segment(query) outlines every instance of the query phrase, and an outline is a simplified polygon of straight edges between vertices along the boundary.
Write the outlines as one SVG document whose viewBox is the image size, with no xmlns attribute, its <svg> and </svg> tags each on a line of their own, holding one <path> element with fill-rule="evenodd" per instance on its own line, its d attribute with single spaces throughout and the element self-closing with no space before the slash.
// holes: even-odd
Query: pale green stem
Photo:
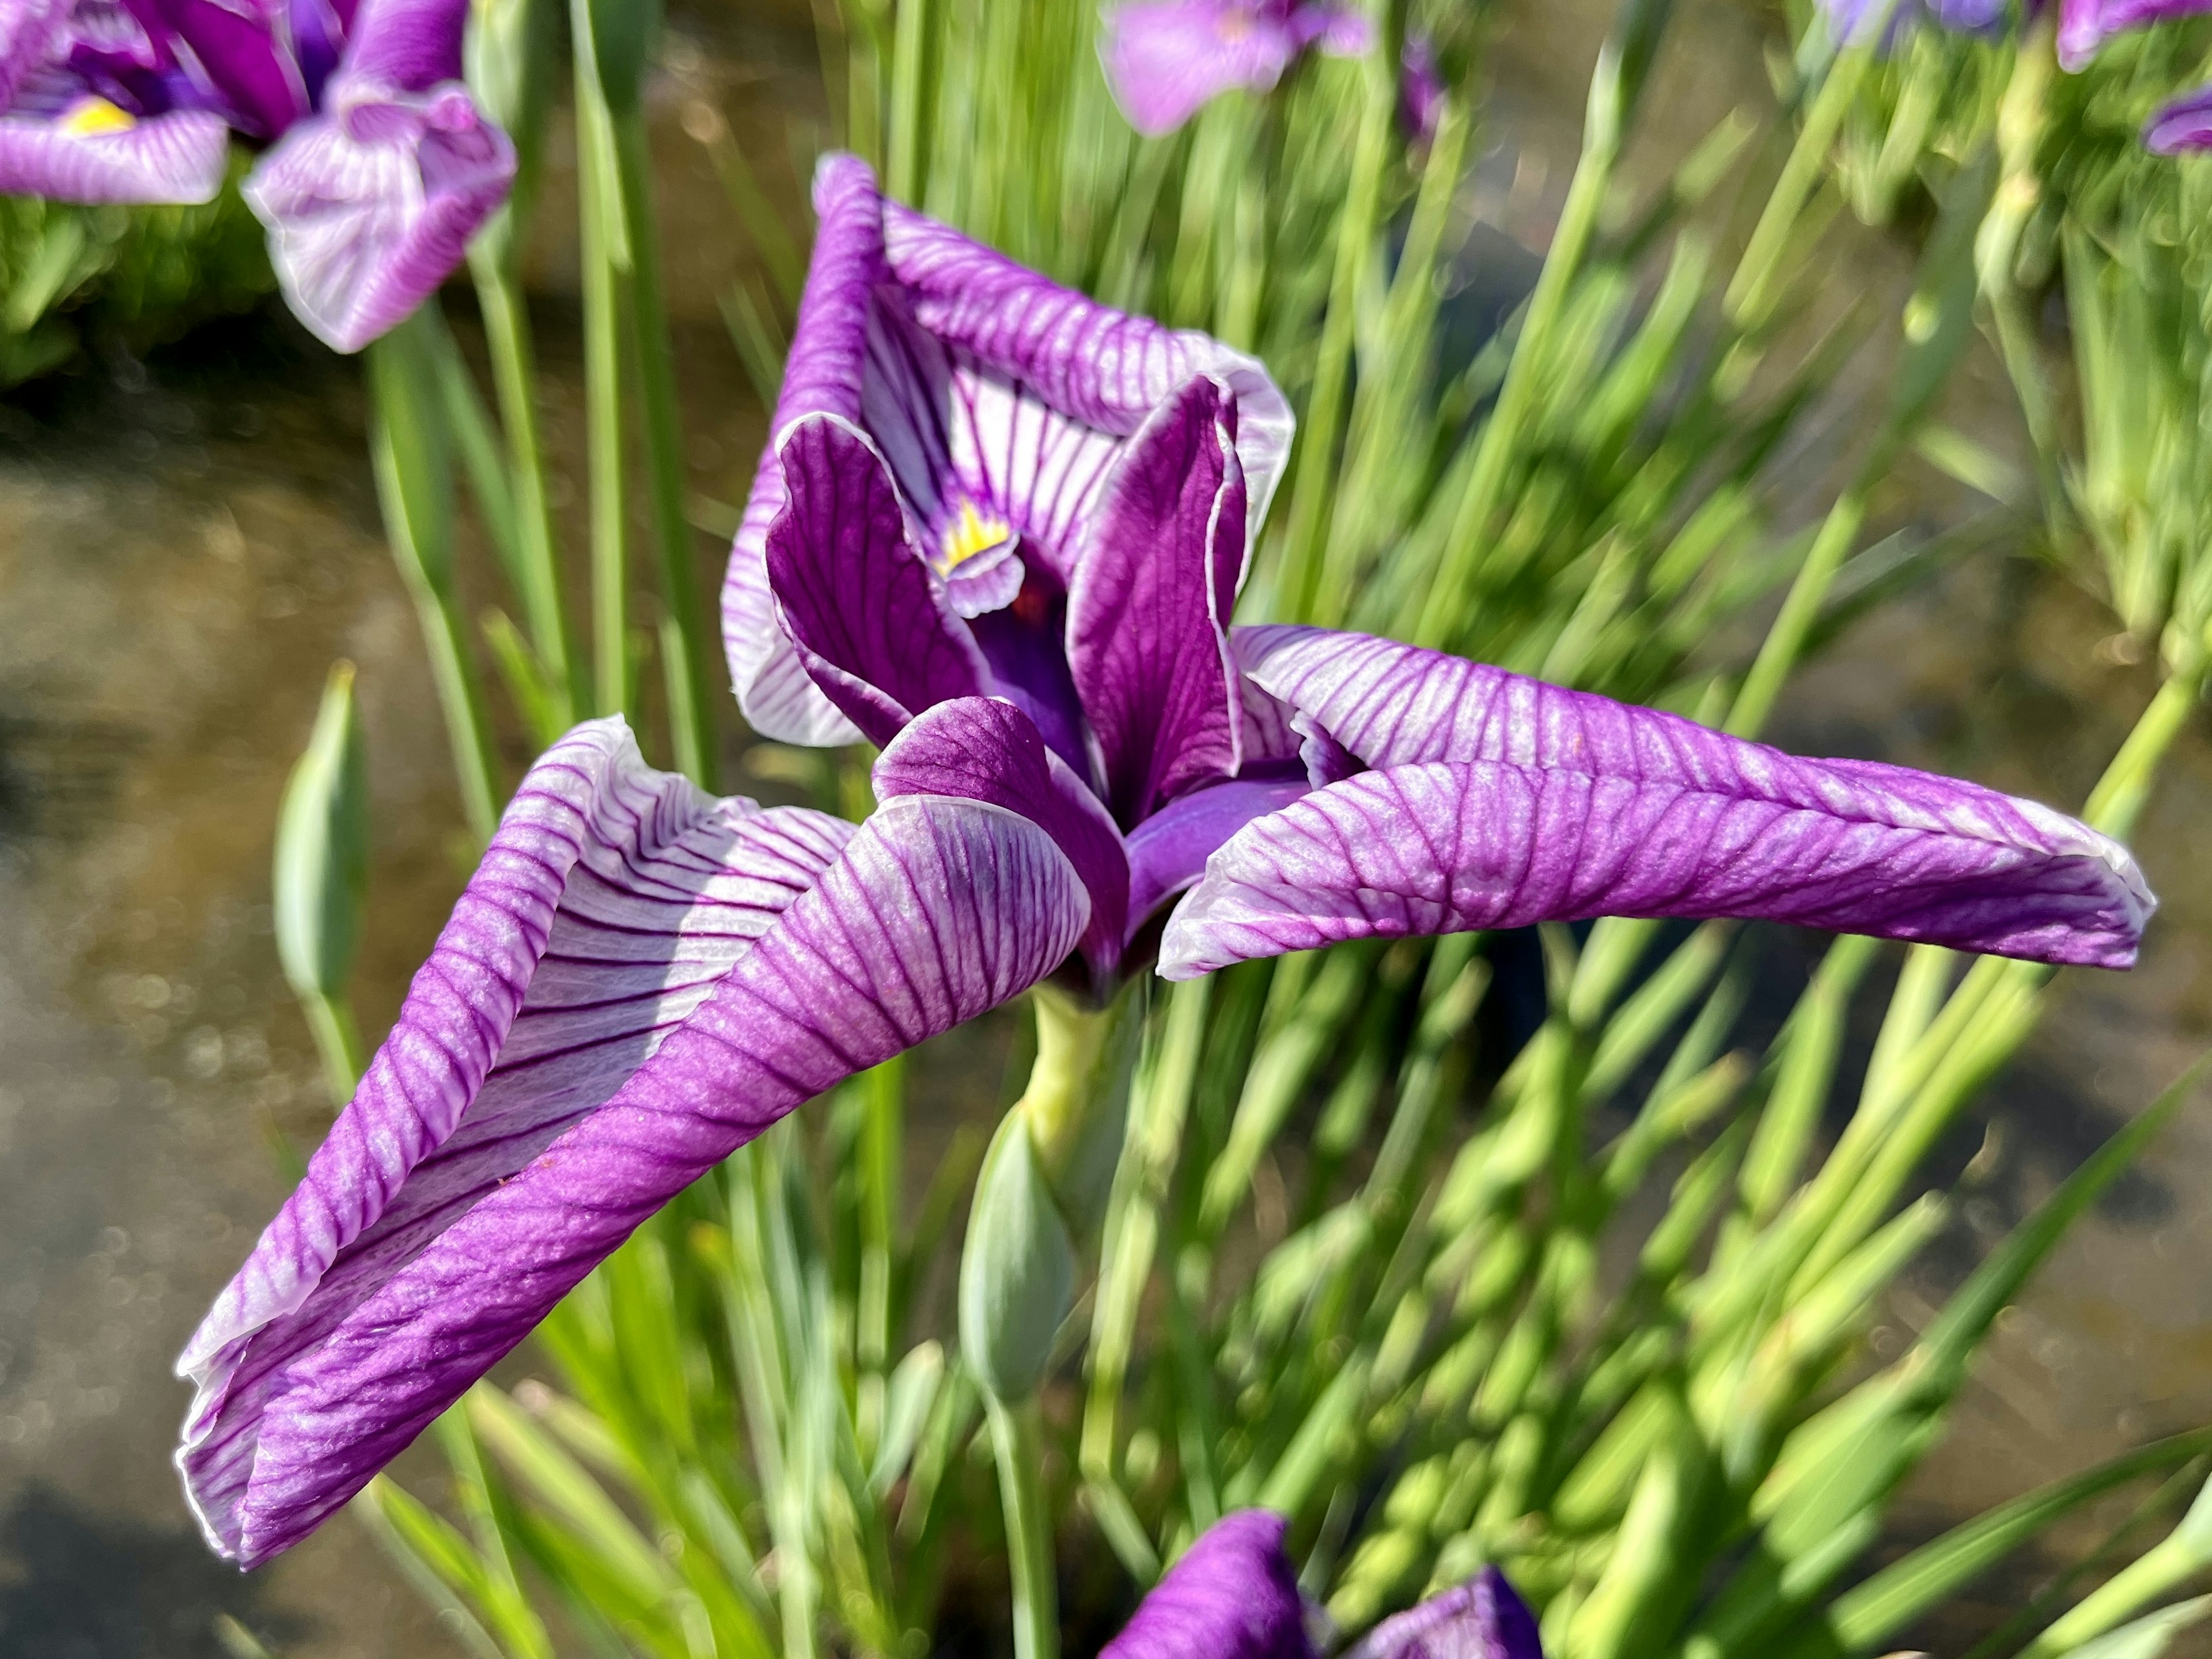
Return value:
<svg viewBox="0 0 2212 1659">
<path fill-rule="evenodd" d="M 600 91 L 587 50 L 578 51 L 575 74 L 590 513 L 595 713 L 628 713 L 629 655 L 623 425 L 621 404 L 621 285 L 629 259 L 611 115 Z M 576 30 L 579 42 L 588 46 L 587 21 Z M 588 0 L 573 0 L 572 9 L 580 18 Z"/>
<path fill-rule="evenodd" d="M 349 998 L 342 993 L 335 995 L 307 991 L 298 995 L 325 1071 L 326 1082 L 334 1105 L 342 1108 L 352 1098 L 365 1062 L 362 1041 Z"/>
<path fill-rule="evenodd" d="M 1791 586 L 1737 696 L 1724 730 L 1739 737 L 1755 736 L 1764 724 L 1790 673 L 1793 671 L 1812 628 L 1865 519 L 1866 501 L 1863 490 L 1855 483 L 1832 506 Z"/>
<path fill-rule="evenodd" d="M 671 690 L 669 717 L 678 767 L 703 788 L 715 789 L 715 758 L 708 711 L 716 706 L 709 665 L 716 655 L 708 633 L 685 507 L 685 460 L 668 324 L 662 292 L 649 144 L 641 110 L 615 115 L 611 125 L 631 268 L 620 289 L 629 303 L 644 431 L 647 474 L 665 605 L 673 627 L 662 631 L 664 664 Z"/>
<path fill-rule="evenodd" d="M 1005 1516 L 1012 1593 L 1016 1659 L 1057 1659 L 1058 1623 L 1051 1519 L 1043 1480 L 1045 1449 L 1041 1410 L 1035 1398 L 1012 1405 L 999 1402 L 986 1392 L 985 1400 Z"/>
<path fill-rule="evenodd" d="M 520 595 L 524 617 L 548 697 L 548 723 L 562 731 L 574 722 L 579 708 L 589 706 L 590 689 L 574 650 L 570 630 L 562 602 L 557 550 L 548 496 L 530 326 L 520 283 L 512 269 L 489 254 L 471 263 L 513 480 Z"/>
</svg>

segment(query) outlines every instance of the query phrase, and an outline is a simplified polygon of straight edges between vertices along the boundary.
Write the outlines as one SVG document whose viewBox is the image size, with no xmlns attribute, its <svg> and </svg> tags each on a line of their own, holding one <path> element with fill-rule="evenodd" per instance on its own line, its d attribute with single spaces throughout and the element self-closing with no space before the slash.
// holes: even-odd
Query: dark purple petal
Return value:
<svg viewBox="0 0 2212 1659">
<path fill-rule="evenodd" d="M 2201 88 L 2162 106 L 2146 125 L 2142 141 L 2153 153 L 2168 155 L 2212 149 L 2212 87 Z"/>
<path fill-rule="evenodd" d="M 957 427 L 945 445 L 958 485 L 996 489 L 1030 548 L 1066 583 L 1085 539 L 1084 524 L 1117 445 L 1103 446 L 1097 438 L 1127 439 L 1193 376 L 1208 375 L 1234 396 L 1241 415 L 1236 443 L 1248 490 L 1248 540 L 1256 537 L 1286 460 L 1294 424 L 1287 402 L 1259 362 L 1195 331 L 1178 331 L 1102 306 L 905 207 L 884 204 L 884 248 L 907 318 L 947 353 L 951 411 Z"/>
<path fill-rule="evenodd" d="M 987 801 L 1019 813 L 1046 829 L 1075 867 L 1091 896 L 1091 914 L 1080 948 L 1099 976 L 1109 974 L 1120 957 L 1131 886 L 1130 864 L 1118 832 L 1095 796 L 1045 744 L 1031 720 L 1012 702 L 979 696 L 939 703 L 917 717 L 885 747 L 873 770 L 873 786 L 879 802 L 912 794 L 933 794 Z"/>
<path fill-rule="evenodd" d="M 913 715 L 944 700 L 978 695 L 989 685 L 988 672 L 967 627 L 951 610 L 941 580 L 923 563 L 908 538 L 904 514 L 883 459 L 859 429 L 835 415 L 806 416 L 784 433 L 777 445 L 788 501 L 766 538 L 766 564 L 782 621 L 811 676 L 839 708 L 873 744 L 887 744 Z"/>
<path fill-rule="evenodd" d="M 1342 1659 L 1544 1659 L 1535 1617 L 1498 1568 L 1490 1565 L 1464 1583 L 1380 1624 L 1342 1656 Z"/>
<path fill-rule="evenodd" d="M 234 125 L 253 138 L 273 141 L 309 111 L 308 88 L 294 58 L 283 44 L 273 0 L 144 0 L 147 10 L 157 15 L 173 40 L 189 51 L 188 62 Z"/>
<path fill-rule="evenodd" d="M 553 1139 L 614 1093 L 665 1033 L 691 1013 L 725 971 L 844 848 L 854 827 L 822 813 L 708 798 L 682 779 L 646 769 L 625 726 L 612 719 L 579 726 L 529 773 L 356 1095 L 310 1164 L 307 1176 L 205 1319 L 179 1364 L 199 1386 L 179 1459 L 192 1499 L 218 1549 L 251 1559 L 281 1545 L 255 1542 L 246 1515 L 264 1405 L 289 1387 L 285 1373 L 481 1194 L 520 1171 Z"/>
<path fill-rule="evenodd" d="M 1200 376 L 1187 384 L 1133 440 L 1102 501 L 1069 599 L 1066 648 L 1075 685 L 1103 757 L 1109 802 L 1121 823 L 1133 826 L 1182 789 L 1236 772 L 1240 758 L 1241 691 L 1224 630 L 1244 569 L 1245 493 L 1236 447 L 1237 406 L 1212 380 Z"/>
<path fill-rule="evenodd" d="M 1760 918 L 2056 963 L 2122 967 L 2130 964 L 2151 901 L 2124 853 L 2110 842 L 2045 809 L 1931 778 L 1909 792 L 1887 787 L 1869 773 L 1893 769 L 1831 763 L 1826 768 L 1766 751 L 1781 778 L 1753 781 L 1750 757 L 1710 769 L 1727 781 L 1585 770 L 1581 764 L 1419 762 L 1363 774 L 1255 821 L 1225 845 L 1171 919 L 1162 943 L 1161 973 L 1187 979 L 1237 961 L 1367 937 L 1396 938 L 1616 915 Z M 1933 784 L 1953 794 L 1949 822 L 1929 807 Z M 1828 799 L 1794 805 L 1790 797 L 1824 787 Z M 1703 747 L 1731 742 L 1697 727 Z"/>
<path fill-rule="evenodd" d="M 325 114 L 299 123 L 258 164 L 243 187 L 246 200 L 270 230 L 272 261 L 290 306 L 312 331 L 338 351 L 356 350 L 408 317 L 463 260 L 470 238 L 504 199 L 514 179 L 516 155 L 506 135 L 482 116 L 465 87 L 450 82 L 425 93 L 394 91 L 343 74 L 333 81 Z"/>
<path fill-rule="evenodd" d="M 1313 1650 L 1305 1630 L 1304 1602 L 1283 1542 L 1287 1526 L 1284 1516 L 1255 1509 L 1226 1515 L 1200 1537 L 1150 1591 L 1124 1629 L 1101 1651 L 1100 1659 L 1311 1659 Z"/>
<path fill-rule="evenodd" d="M 789 809 L 738 816 L 738 827 L 779 820 L 741 854 L 724 840 L 732 809 L 663 778 L 629 839 L 605 839 L 605 786 L 548 781 L 567 811 L 518 798 L 529 834 L 511 816 L 356 1102 L 181 1363 L 200 1385 L 179 1462 L 216 1546 L 249 1565 L 297 1542 L 501 1358 L 643 1219 L 700 1174 L 816 1092 L 1017 994 L 1066 956 L 1089 911 L 1075 872 L 1042 830 L 1015 814 L 976 802 L 912 796 L 885 805 L 837 852 L 832 821 Z M 742 913 L 738 925 L 694 928 L 702 897 Z M 578 848 L 594 878 L 580 908 L 568 868 Z M 539 986 L 572 940 L 579 947 L 545 1000 Z M 641 965 L 674 955 L 687 964 L 681 975 Z M 769 875 L 747 863 L 771 850 L 781 861 Z M 641 988 L 649 1015 L 622 1012 Z M 548 1013 L 516 1052 L 542 1000 Z M 702 949 L 697 931 L 726 935 Z"/>
<path fill-rule="evenodd" d="M 831 154 L 817 166 L 812 193 L 817 226 L 811 264 L 772 425 L 775 435 L 808 415 L 830 414 L 856 422 L 860 417 L 860 389 L 870 295 L 884 274 L 882 203 L 871 170 L 853 156 Z M 859 732 L 810 678 L 778 618 L 764 558 L 768 532 L 788 499 L 774 441 L 763 453 L 726 569 L 721 602 L 725 646 L 739 705 L 749 724 L 764 736 L 791 743 L 824 745 L 855 741 Z"/>
<path fill-rule="evenodd" d="M 1253 819 L 1277 811 L 1304 795 L 1312 786 L 1305 779 L 1291 776 L 1255 778 L 1247 775 L 1183 795 L 1138 826 L 1127 840 L 1129 884 L 1127 931 L 1133 935 L 1164 901 L 1197 881 L 1211 855 Z"/>
<path fill-rule="evenodd" d="M 2117 33 L 2211 9 L 2212 0 L 2060 0 L 2060 15 L 2057 40 L 2058 56 L 2063 65 L 2072 71 L 2087 66 L 2104 39 Z"/>
<path fill-rule="evenodd" d="M 222 117 L 209 111 L 184 111 L 139 119 L 95 99 L 51 118 L 13 113 L 0 116 L 0 194 L 33 195 L 57 201 L 88 204 L 197 204 L 211 200 L 221 188 L 227 160 L 229 131 Z"/>
<path fill-rule="evenodd" d="M 463 38 L 469 9 L 468 0 L 362 0 L 348 29 L 342 58 L 342 74 L 345 78 L 371 82 L 408 92 L 423 92 L 442 82 L 461 79 L 463 73 Z"/>
<path fill-rule="evenodd" d="M 1015 702 L 1035 722 L 1048 747 L 1095 791 L 1102 790 L 1064 647 L 1066 599 L 1032 572 L 1012 605 L 974 618 L 969 626 L 990 668 L 999 694 Z"/>
<path fill-rule="evenodd" d="M 1277 20 L 1238 0 L 1141 0 L 1107 9 L 1099 51 L 1110 90 L 1131 126 L 1147 136 L 1159 137 L 1176 130 L 1215 97 L 1234 88 L 1263 93 L 1273 88 L 1289 64 L 1307 44 L 1292 23 Z M 1327 19 L 1317 17 L 1314 34 L 1324 33 Z M 1302 12 L 1322 14 L 1326 9 L 1307 6 Z"/>
</svg>

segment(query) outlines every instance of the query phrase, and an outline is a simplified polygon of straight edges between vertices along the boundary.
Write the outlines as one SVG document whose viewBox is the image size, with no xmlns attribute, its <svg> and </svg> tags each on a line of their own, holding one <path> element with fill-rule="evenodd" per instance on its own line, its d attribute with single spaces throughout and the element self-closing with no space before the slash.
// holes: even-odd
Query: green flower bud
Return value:
<svg viewBox="0 0 2212 1659">
<path fill-rule="evenodd" d="M 1002 1119 L 979 1175 L 961 1266 L 958 1297 L 960 1339 L 964 1358 L 982 1387 L 1000 1401 L 1023 1401 L 1035 1394 L 1043 1380 L 1057 1328 L 1071 1308 L 1078 1254 L 1040 1164 L 1024 1115 L 1017 1109 Z"/>
<path fill-rule="evenodd" d="M 342 995 L 356 957 L 365 895 L 368 847 L 366 757 L 353 692 L 355 669 L 343 660 L 331 669 L 309 744 L 290 775 L 283 799 L 276 842 L 273 877 L 275 934 L 283 970 L 295 992 L 303 997 Z"/>
</svg>

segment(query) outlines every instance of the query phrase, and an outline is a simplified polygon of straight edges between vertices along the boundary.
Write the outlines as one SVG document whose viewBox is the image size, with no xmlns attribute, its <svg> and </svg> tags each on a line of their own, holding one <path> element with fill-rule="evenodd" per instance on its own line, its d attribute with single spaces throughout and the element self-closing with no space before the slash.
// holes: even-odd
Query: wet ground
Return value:
<svg viewBox="0 0 2212 1659">
<path fill-rule="evenodd" d="M 269 840 L 278 793 L 333 658 L 358 663 L 375 790 L 374 902 L 359 984 L 363 1024 L 380 1030 L 462 879 L 458 813 L 411 615 L 378 536 L 356 376 L 274 314 L 210 330 L 141 364 L 110 362 L 0 404 L 0 1650 L 64 1659 L 191 1659 L 220 1654 L 225 1614 L 298 1659 L 373 1659 L 457 1651 L 360 1534 L 342 1522 L 251 1579 L 215 1563 L 189 1525 L 166 1461 L 185 1395 L 170 1358 L 285 1190 L 279 1146 L 310 1147 L 329 1116 L 306 1032 L 276 970 L 267 912 Z M 1951 1437 L 1916 1484 L 1904 1520 L 1916 1532 L 2157 1433 L 2212 1420 L 2212 1220 L 2197 1195 L 2212 1166 L 2212 1101 L 2196 1105 L 2005 1318 Z M 2052 574 L 1992 555 L 1856 629 L 1795 687 L 1779 730 L 1796 747 L 1934 766 L 2058 803 L 2077 803 L 2151 688 L 2143 671 L 2112 665 L 2095 605 Z M 2196 875 L 2212 854 L 2212 720 L 2185 738 L 2136 841 L 2166 906 L 2136 974 L 2069 976 L 2036 1042 L 1991 1091 L 1990 1116 L 1944 1150 L 1944 1173 L 1967 1169 L 1955 1237 L 1893 1310 L 1882 1340 L 1899 1342 L 1948 1279 L 2200 1050 L 2212 1028 L 2212 898 Z M 689 101 L 703 94 L 729 113 L 747 148 L 781 146 L 788 122 L 807 122 L 811 42 L 789 20 L 702 28 L 680 40 L 659 129 L 672 195 L 672 274 L 696 489 L 723 502 L 741 499 L 763 424 L 713 301 L 735 258 L 706 161 L 681 131 Z M 1523 27 L 1500 114 L 1517 144 L 1490 164 L 1501 239 L 1540 243 L 1571 153 L 1588 32 L 1548 37 Z M 1733 69 L 1691 72 L 1674 129 L 1757 91 L 1755 27 L 1722 11 L 1698 34 Z M 557 225 L 539 249 L 555 450 L 574 453 L 576 377 L 553 343 L 574 336 Z M 1905 480 L 1936 516 L 1960 504 L 1924 479 Z M 1986 378 L 1960 393 L 1970 411 L 1999 407 Z M 1876 246 L 1867 257 L 1892 282 L 1905 262 Z"/>
</svg>

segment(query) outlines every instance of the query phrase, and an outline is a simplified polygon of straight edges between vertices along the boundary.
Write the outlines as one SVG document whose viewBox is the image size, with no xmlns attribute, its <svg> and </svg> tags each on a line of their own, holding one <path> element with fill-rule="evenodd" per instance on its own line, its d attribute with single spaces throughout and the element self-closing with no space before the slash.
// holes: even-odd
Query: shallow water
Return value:
<svg viewBox="0 0 2212 1659">
<path fill-rule="evenodd" d="M 341 1522 L 268 1570 L 243 1579 L 205 1554 L 166 1462 L 185 1395 L 169 1359 L 287 1188 L 276 1143 L 310 1148 L 329 1116 L 305 1030 L 274 967 L 266 866 L 276 799 L 333 657 L 357 662 L 375 793 L 375 898 L 359 982 L 363 1025 L 382 1030 L 464 876 L 444 743 L 409 607 L 382 548 L 364 461 L 358 380 L 275 314 L 211 330 L 143 365 L 107 365 L 0 405 L 0 1650 L 88 1658 L 217 1655 L 216 1616 L 234 1615 L 286 1654 L 330 1658 L 457 1651 L 359 1532 Z M 2156 1433 L 2212 1421 L 2212 1224 L 2196 1195 L 2212 1164 L 2212 1103 L 2197 1103 L 2006 1316 L 1947 1441 L 1912 1488 L 1899 1536 L 1916 1534 Z M 1795 687 L 1778 730 L 1794 746 L 1935 766 L 2059 803 L 2078 801 L 2150 689 L 2147 675 L 2104 660 L 2097 608 L 2054 576 L 1987 556 L 1856 629 Z M 1929 1172 L 1960 1180 L 1954 1232 L 1889 1310 L 1882 1341 L 1899 1343 L 1966 1263 L 2200 1049 L 2212 1024 L 2212 904 L 2196 875 L 2212 849 L 2212 741 L 2201 718 L 2185 738 L 2136 839 L 2165 908 L 2134 975 L 2069 976 L 2041 1033 Z M 681 133 L 690 100 L 712 99 L 753 148 L 813 116 L 803 14 L 693 29 L 658 105 L 695 488 L 706 498 L 741 501 L 763 421 L 714 313 L 714 293 L 742 259 L 702 155 Z M 1502 145 L 1485 166 L 1490 258 L 1522 270 L 1565 184 L 1591 32 L 1575 12 L 1543 8 L 1514 30 L 1500 71 Z M 1753 21 L 1714 8 L 1693 20 L 1711 62 L 1674 65 L 1656 152 L 1758 90 Z M 538 248 L 553 447 L 572 457 L 580 430 L 560 227 Z M 1966 505 L 1954 489 L 1907 470 L 1888 514 L 1939 522 Z M 940 1067 L 928 1109 L 937 1123 L 991 1102 L 947 1090 L 989 1064 L 978 1051 Z M 1985 366 L 1959 391 L 1960 414 L 2003 446 L 2010 433 Z M 1893 287 L 1909 262 L 1869 238 L 1859 276 Z M 1812 445 L 1799 463 L 1810 496 L 1826 462 Z"/>
</svg>

